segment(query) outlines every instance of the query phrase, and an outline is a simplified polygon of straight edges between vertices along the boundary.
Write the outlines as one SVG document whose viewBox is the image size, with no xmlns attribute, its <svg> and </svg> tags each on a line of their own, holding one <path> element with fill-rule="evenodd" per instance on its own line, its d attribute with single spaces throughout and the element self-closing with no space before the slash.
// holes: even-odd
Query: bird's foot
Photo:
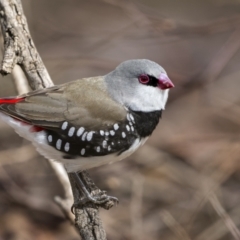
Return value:
<svg viewBox="0 0 240 240">
<path fill-rule="evenodd" d="M 88 203 L 91 203 L 98 206 L 108 210 L 109 209 L 113 207 L 113 206 L 118 204 L 119 202 L 119 200 L 115 197 L 107 195 L 105 191 L 102 191 L 97 194 L 90 194 L 90 193 L 86 195 L 73 204 L 71 210 L 73 213 L 74 208 L 83 206 L 84 205 Z"/>
<path fill-rule="evenodd" d="M 88 187 L 91 187 L 85 183 L 83 173 L 72 173 L 72 175 L 76 184 L 77 188 L 79 189 L 82 194 L 82 196 L 79 200 L 75 201 L 71 208 L 72 213 L 74 209 L 74 208 L 83 206 L 84 205 L 88 203 L 91 203 L 98 206 L 108 210 L 119 202 L 117 198 L 112 196 L 108 196 L 105 191 L 101 191 L 101 190 L 97 188 L 93 189 Z M 96 187 L 94 183 L 93 182 L 90 184 Z"/>
</svg>

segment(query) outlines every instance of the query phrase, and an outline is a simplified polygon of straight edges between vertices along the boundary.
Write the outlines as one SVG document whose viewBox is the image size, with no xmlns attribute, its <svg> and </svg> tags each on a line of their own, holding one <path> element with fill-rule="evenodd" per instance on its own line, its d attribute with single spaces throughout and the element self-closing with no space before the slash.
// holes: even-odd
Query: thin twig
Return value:
<svg viewBox="0 0 240 240">
<path fill-rule="evenodd" d="M 208 227 L 193 239 L 198 240 L 203 240 L 207 239 L 216 240 L 224 238 L 229 232 L 229 231 L 228 227 L 223 227 L 223 221 L 220 217 L 220 219 L 216 221 L 211 225 Z M 228 213 L 230 217 L 234 222 L 237 227 L 240 223 L 240 219 L 239 217 L 240 209 L 239 205 L 234 208 Z"/>
<path fill-rule="evenodd" d="M 174 218 L 168 211 L 164 210 L 160 212 L 160 214 L 163 221 L 172 231 L 177 237 L 177 239 L 185 240 L 189 240 L 191 239 L 186 231 Z"/>
<path fill-rule="evenodd" d="M 209 196 L 209 200 L 215 210 L 221 218 L 225 224 L 229 231 L 233 236 L 235 240 L 240 240 L 240 232 L 239 230 L 233 221 L 230 217 L 229 215 L 222 206 L 218 199 L 216 195 L 212 193 L 210 197 Z"/>
<path fill-rule="evenodd" d="M 140 239 L 138 240 L 144 239 L 143 234 L 143 228 L 142 209 L 143 187 L 144 179 L 141 173 L 136 172 L 136 173 L 132 175 L 132 193 L 130 209 L 131 213 L 131 218 L 132 230 L 131 235 L 132 233 L 132 239 Z"/>
</svg>

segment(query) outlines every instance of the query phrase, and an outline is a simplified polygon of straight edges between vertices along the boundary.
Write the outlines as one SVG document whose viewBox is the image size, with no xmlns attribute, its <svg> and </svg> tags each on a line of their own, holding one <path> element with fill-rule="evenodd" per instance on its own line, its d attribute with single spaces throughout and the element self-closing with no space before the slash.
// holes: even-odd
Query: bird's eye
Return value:
<svg viewBox="0 0 240 240">
<path fill-rule="evenodd" d="M 148 84 L 150 80 L 149 76 L 147 75 L 140 75 L 138 79 L 140 83 L 144 84 Z"/>
</svg>

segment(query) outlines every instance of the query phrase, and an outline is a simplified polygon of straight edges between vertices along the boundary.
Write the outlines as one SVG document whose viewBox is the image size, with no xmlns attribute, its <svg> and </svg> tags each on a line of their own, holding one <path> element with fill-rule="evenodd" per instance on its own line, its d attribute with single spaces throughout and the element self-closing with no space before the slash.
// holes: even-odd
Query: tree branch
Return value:
<svg viewBox="0 0 240 240">
<path fill-rule="evenodd" d="M 4 39 L 4 55 L 0 72 L 4 75 L 11 73 L 15 65 L 19 64 L 26 75 L 29 84 L 32 90 L 34 90 L 52 86 L 54 85 L 49 75 L 47 70 L 44 65 L 41 58 L 36 49 L 28 28 L 27 22 L 23 12 L 22 5 L 20 0 L 0 0 L 1 12 L 1 27 Z"/>
<path fill-rule="evenodd" d="M 0 15 L 1 27 L 4 40 L 4 50 L 2 63 L 0 73 L 4 75 L 12 73 L 19 93 L 23 93 L 27 91 L 28 87 L 24 78 L 24 72 L 29 85 L 33 91 L 34 90 L 49 87 L 54 85 L 49 75 L 47 70 L 42 61 L 41 57 L 37 51 L 29 31 L 26 19 L 23 12 L 21 0 L 0 0 Z M 99 206 L 87 203 L 82 206 L 75 209 L 75 225 L 82 238 L 88 240 L 106 240 L 106 234 L 99 216 Z M 50 163 L 58 178 L 62 185 L 65 192 L 65 199 L 61 199 L 60 197 L 55 197 L 55 200 L 61 208 L 66 217 L 72 221 L 72 215 L 70 211 L 70 203 L 72 203 L 72 194 L 70 193 L 71 189 L 66 172 L 63 166 L 57 163 L 50 161 Z M 101 192 L 101 190 L 97 188 L 90 178 L 87 173 L 84 173 L 85 181 L 89 186 L 90 190 L 93 194 Z M 74 201 L 77 202 L 82 193 L 78 190 L 73 182 L 71 182 L 72 189 L 74 197 Z M 109 209 L 113 203 L 109 203 L 102 207 Z"/>
</svg>

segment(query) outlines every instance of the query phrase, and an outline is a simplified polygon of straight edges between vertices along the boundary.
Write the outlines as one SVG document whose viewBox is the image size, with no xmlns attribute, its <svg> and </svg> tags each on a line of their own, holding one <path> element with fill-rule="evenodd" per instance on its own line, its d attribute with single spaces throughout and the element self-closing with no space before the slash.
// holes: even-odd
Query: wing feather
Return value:
<svg viewBox="0 0 240 240">
<path fill-rule="evenodd" d="M 119 104 L 110 98 L 107 92 L 104 84 L 103 77 L 97 77 L 93 78 L 87 78 L 79 80 L 62 85 L 40 90 L 24 95 L 24 100 L 15 104 L 4 104 L 0 105 L 0 110 L 11 116 L 35 125 L 47 128 L 59 128 L 59 127 L 63 121 L 67 121 L 71 124 L 77 126 L 83 126 L 92 130 L 96 130 L 105 126 L 109 126 L 126 118 L 126 110 Z"/>
</svg>

